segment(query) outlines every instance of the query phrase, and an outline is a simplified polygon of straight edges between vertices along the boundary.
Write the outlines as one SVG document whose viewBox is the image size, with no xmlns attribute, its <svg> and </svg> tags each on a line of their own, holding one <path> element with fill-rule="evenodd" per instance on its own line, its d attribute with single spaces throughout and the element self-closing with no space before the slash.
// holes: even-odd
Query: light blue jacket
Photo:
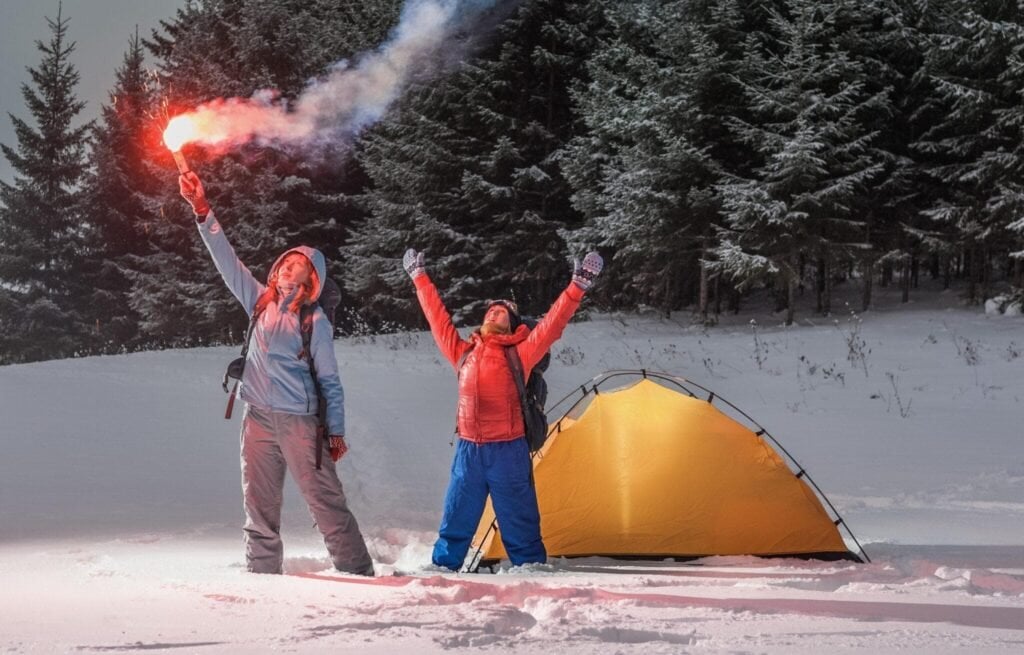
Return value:
<svg viewBox="0 0 1024 655">
<path fill-rule="evenodd" d="M 309 415 L 318 411 L 317 395 L 307 361 L 299 358 L 303 349 L 299 314 L 287 310 L 288 298 L 282 298 L 276 303 L 269 304 L 260 316 L 253 332 L 241 386 L 240 398 L 259 408 L 289 414 Z M 329 435 L 344 435 L 344 395 L 333 346 L 333 332 L 329 321 L 322 309 L 315 307 L 310 349 L 321 388 L 327 402 L 327 427 Z M 259 282 L 239 259 L 211 210 L 205 221 L 197 223 L 200 234 L 227 286 L 251 317 L 258 299 L 268 286 Z M 325 257 L 317 250 L 304 245 L 284 252 L 269 270 L 268 282 L 287 253 L 298 252 L 311 261 L 320 281 L 326 279 Z M 322 289 L 322 284 L 314 290 L 312 302 L 316 301 Z"/>
</svg>

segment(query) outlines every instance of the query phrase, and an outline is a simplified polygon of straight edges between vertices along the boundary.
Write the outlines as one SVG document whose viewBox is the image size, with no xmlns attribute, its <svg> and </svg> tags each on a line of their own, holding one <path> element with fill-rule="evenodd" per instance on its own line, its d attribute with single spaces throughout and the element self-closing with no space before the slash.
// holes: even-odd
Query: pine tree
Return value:
<svg viewBox="0 0 1024 655">
<path fill-rule="evenodd" d="M 362 309 L 349 318 L 353 329 L 377 329 L 394 324 L 410 324 L 420 316 L 419 308 L 400 263 L 403 250 L 412 246 L 428 254 L 431 276 L 448 297 L 475 298 L 481 293 L 475 276 L 459 279 L 459 272 L 470 270 L 482 249 L 479 240 L 454 220 L 461 210 L 457 192 L 463 176 L 463 164 L 470 153 L 465 151 L 465 142 L 456 126 L 446 124 L 452 115 L 449 108 L 461 105 L 462 94 L 452 79 L 410 92 L 379 126 L 366 135 L 359 149 L 359 159 L 374 186 L 359 199 L 368 217 L 354 228 L 345 249 L 346 288 Z M 452 307 L 457 322 L 464 318 L 459 305 Z"/>
<path fill-rule="evenodd" d="M 567 176 L 575 189 L 574 205 L 588 217 L 588 224 L 572 238 L 591 239 L 613 250 L 616 267 L 629 273 L 603 283 L 616 295 L 616 306 L 655 305 L 667 312 L 691 301 L 696 293 L 700 317 L 708 321 L 710 281 L 707 264 L 715 238 L 711 228 L 719 210 L 713 187 L 727 170 L 743 170 L 749 158 L 724 127 L 741 108 L 739 87 L 732 82 L 742 51 L 743 14 L 734 2 L 669 2 L 651 0 L 626 6 L 614 2 L 606 3 L 614 37 L 600 44 L 587 63 L 591 81 L 574 94 L 588 131 L 569 144 L 563 155 Z"/>
<path fill-rule="evenodd" d="M 881 264 L 884 282 L 888 283 L 888 273 L 896 262 L 904 271 L 904 293 L 909 295 L 910 273 L 918 257 L 941 250 L 940 243 L 924 223 L 919 208 L 927 205 L 933 192 L 923 173 L 922 165 L 911 146 L 923 123 L 920 112 L 932 90 L 921 74 L 924 65 L 922 32 L 930 15 L 929 3 L 916 0 L 865 0 L 846 8 L 840 44 L 863 69 L 862 81 L 868 94 L 889 90 L 890 100 L 873 122 L 877 135 L 870 145 L 884 166 L 883 172 L 872 182 L 870 192 L 857 195 L 851 208 L 863 225 L 863 247 L 854 249 L 852 259 L 857 266 L 863 284 L 861 310 L 871 307 L 874 280 Z M 815 280 L 828 291 L 829 279 L 819 275 Z"/>
<path fill-rule="evenodd" d="M 569 201 L 571 191 L 555 158 L 560 148 L 580 127 L 572 109 L 568 89 L 581 74 L 583 57 L 591 45 L 594 14 L 588 3 L 533 0 L 520 5 L 497 29 L 493 45 L 453 74 L 412 96 L 370 135 L 360 158 L 373 184 L 362 200 L 371 215 L 353 236 L 347 249 L 350 275 L 347 280 L 350 290 L 366 302 L 371 318 L 410 321 L 417 317 L 407 282 L 399 276 L 401 252 L 409 245 L 425 251 L 432 262 L 430 269 L 457 321 L 478 317 L 478 310 L 486 298 L 513 297 L 525 313 L 543 312 L 568 278 L 569 257 L 559 231 L 580 222 Z"/>
<path fill-rule="evenodd" d="M 30 361 L 71 355 L 83 345 L 88 329 L 79 310 L 86 295 L 78 277 L 82 270 L 83 241 L 81 229 L 82 201 L 79 187 L 85 168 L 85 150 L 91 124 L 73 125 L 85 104 L 74 95 L 79 76 L 70 59 L 76 45 L 67 38 L 68 22 L 59 8 L 56 19 L 46 19 L 52 35 L 48 43 L 35 42 L 43 57 L 38 67 L 30 68 L 31 84 L 22 85 L 22 94 L 37 127 L 11 115 L 18 142 L 16 149 L 3 144 L 2 151 L 16 173 L 13 184 L 0 182 L 0 303 L 4 310 L 0 318 L 0 362 Z"/>
<path fill-rule="evenodd" d="M 237 9 L 237 17 L 231 16 L 225 27 L 229 30 L 229 41 L 235 44 L 244 52 L 245 64 L 238 81 L 246 88 L 271 88 L 292 95 L 302 89 L 310 79 L 322 75 L 339 60 L 370 51 L 378 47 L 394 23 L 402 4 L 401 0 L 376 0 L 369 2 L 346 2 L 342 0 L 247 0 Z"/>
<path fill-rule="evenodd" d="M 147 199 L 159 190 L 161 185 L 159 174 L 148 160 L 147 152 L 157 144 L 158 135 L 151 114 L 154 108 L 150 77 L 145 68 L 142 42 L 136 31 L 117 71 L 109 104 L 102 107 L 100 123 L 93 132 L 91 157 L 92 167 L 85 184 L 87 199 L 87 238 L 89 271 L 87 275 L 92 292 L 87 312 L 97 331 L 98 347 L 106 351 L 129 347 L 140 340 L 138 329 L 139 316 L 129 305 L 130 273 L 134 259 L 150 255 L 148 236 L 145 231 L 150 209 Z"/>
<path fill-rule="evenodd" d="M 747 285 L 769 276 L 781 293 L 779 306 L 787 308 L 786 323 L 792 323 L 797 288 L 802 280 L 804 257 L 810 256 L 827 262 L 844 261 L 863 245 L 863 220 L 850 210 L 884 170 L 884 156 L 872 147 L 877 135 L 873 119 L 888 110 L 888 89 L 870 90 L 865 83 L 863 66 L 841 47 L 837 27 L 843 24 L 845 2 L 787 1 L 786 12 L 774 12 L 771 20 L 772 42 L 751 43 L 747 72 L 744 81 L 754 121 L 736 121 L 737 134 L 758 152 L 761 162 L 752 175 L 719 185 L 726 219 L 719 251 L 721 269 Z"/>
<path fill-rule="evenodd" d="M 925 213 L 967 260 L 969 280 L 968 299 L 974 303 L 986 294 L 992 279 L 991 263 L 996 253 L 1008 252 L 1007 229 L 1017 210 L 1015 185 L 1019 165 L 1014 162 L 1019 145 L 1019 127 L 1013 124 L 1020 105 L 1018 61 L 1015 57 L 1021 42 L 1022 11 L 1018 3 L 1007 0 L 947 0 L 934 8 L 928 24 L 925 72 L 934 90 L 920 112 L 933 120 L 913 145 L 925 160 L 926 170 L 937 193 Z"/>
<path fill-rule="evenodd" d="M 990 72 L 996 84 L 994 91 L 998 105 L 992 108 L 993 123 L 981 136 L 986 142 L 970 180 L 981 195 L 986 219 L 985 232 L 980 236 L 991 259 L 1006 256 L 1011 282 L 1018 287 L 1024 287 L 1024 218 L 1024 148 L 1024 9 L 1017 3 L 992 6 L 987 18 L 977 14 L 970 16 L 974 21 L 983 22 L 991 40 L 999 43 L 998 49 L 1006 53 L 1002 68 Z M 989 277 L 987 273 L 982 279 L 988 283 Z M 991 295 L 986 288 L 984 296 Z"/>
</svg>

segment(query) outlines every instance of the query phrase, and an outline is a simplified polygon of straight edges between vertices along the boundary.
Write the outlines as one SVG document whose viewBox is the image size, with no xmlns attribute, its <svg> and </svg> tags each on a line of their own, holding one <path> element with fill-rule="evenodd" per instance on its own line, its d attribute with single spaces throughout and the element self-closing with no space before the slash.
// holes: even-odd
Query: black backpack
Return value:
<svg viewBox="0 0 1024 655">
<path fill-rule="evenodd" d="M 518 391 L 530 453 L 540 450 L 546 441 L 548 434 L 548 423 L 545 411 L 548 390 L 546 381 L 543 375 L 550 363 L 550 351 L 546 352 L 533 368 L 524 384 L 524 373 L 522 363 L 515 346 L 509 346 L 504 349 Z M 524 317 L 520 320 L 532 330 L 536 327 L 537 320 L 530 317 Z"/>
</svg>

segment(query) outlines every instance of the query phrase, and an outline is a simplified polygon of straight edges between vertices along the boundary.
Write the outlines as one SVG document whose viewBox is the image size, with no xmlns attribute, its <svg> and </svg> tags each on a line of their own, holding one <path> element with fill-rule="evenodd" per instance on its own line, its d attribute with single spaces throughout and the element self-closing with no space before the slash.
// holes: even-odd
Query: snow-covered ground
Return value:
<svg viewBox="0 0 1024 655">
<path fill-rule="evenodd" d="M 683 376 L 717 392 L 759 421 L 807 468 L 865 546 L 871 565 L 716 557 L 694 562 L 619 562 L 607 559 L 557 560 L 545 567 L 486 574 L 439 574 L 427 568 L 450 462 L 456 379 L 426 333 L 338 340 L 336 348 L 346 386 L 350 451 L 340 471 L 382 577 L 356 580 L 333 573 L 297 491 L 289 485 L 284 516 L 286 576 L 257 576 L 244 573 L 237 446 L 238 420 L 224 421 L 219 377 L 236 348 L 212 348 L 79 359 L 0 368 L 0 653 L 35 653 L 167 651 L 205 653 L 319 652 L 422 653 L 508 649 L 525 653 L 623 653 L 1024 652 L 1024 319 L 960 308 L 953 292 L 900 308 L 885 295 L 860 324 L 841 311 L 832 319 L 805 317 L 789 329 L 768 314 L 741 315 L 707 331 L 678 320 L 600 315 L 569 327 L 547 375 L 553 400 L 607 369 L 648 368 Z"/>
</svg>

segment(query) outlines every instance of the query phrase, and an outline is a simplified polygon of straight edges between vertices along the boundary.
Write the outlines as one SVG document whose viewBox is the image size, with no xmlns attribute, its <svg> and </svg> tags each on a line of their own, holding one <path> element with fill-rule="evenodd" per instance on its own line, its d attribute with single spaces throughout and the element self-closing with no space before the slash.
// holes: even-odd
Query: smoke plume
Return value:
<svg viewBox="0 0 1024 655">
<path fill-rule="evenodd" d="M 375 51 L 364 53 L 353 60 L 339 62 L 322 78 L 312 83 L 291 104 L 281 100 L 273 91 L 259 91 L 249 98 L 219 99 L 202 105 L 188 113 L 196 130 L 186 141 L 223 149 L 251 141 L 298 146 L 327 141 L 336 144 L 350 139 L 380 119 L 411 81 L 424 79 L 437 74 L 472 47 L 472 39 L 457 33 L 492 9 L 500 0 L 408 0 L 388 40 Z"/>
</svg>

